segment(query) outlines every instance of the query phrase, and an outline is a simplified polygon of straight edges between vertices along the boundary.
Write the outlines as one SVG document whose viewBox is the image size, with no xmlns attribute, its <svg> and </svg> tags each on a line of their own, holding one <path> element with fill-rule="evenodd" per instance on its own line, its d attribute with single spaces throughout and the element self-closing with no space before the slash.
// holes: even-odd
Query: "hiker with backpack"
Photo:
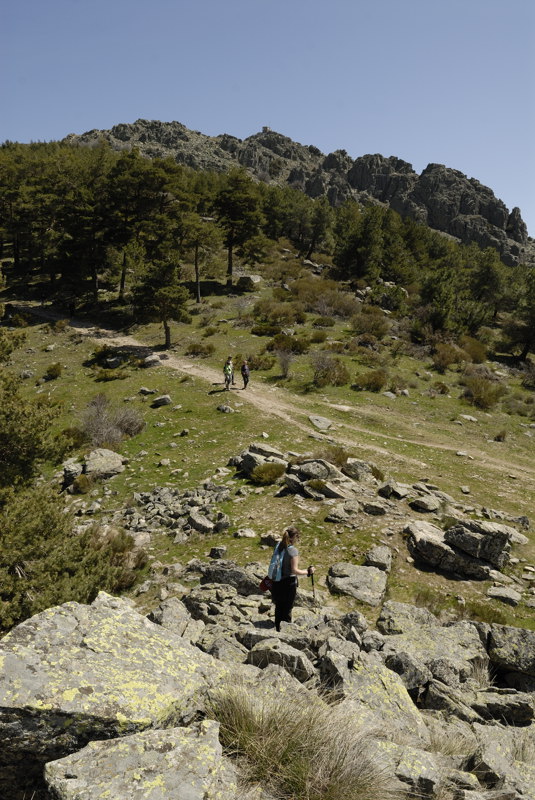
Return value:
<svg viewBox="0 0 535 800">
<path fill-rule="evenodd" d="M 234 384 L 234 371 L 233 364 L 231 356 L 229 356 L 226 361 L 223 369 L 224 375 L 225 389 L 230 391 L 230 383 Z"/>
<path fill-rule="evenodd" d="M 244 359 L 241 368 L 241 373 L 243 381 L 243 389 L 246 389 L 249 381 L 250 373 L 250 369 L 248 364 L 247 359 Z"/>
<path fill-rule="evenodd" d="M 275 629 L 280 632 L 280 622 L 290 622 L 298 584 L 298 576 L 313 576 L 315 569 L 312 565 L 306 570 L 299 569 L 299 553 L 296 546 L 301 532 L 294 526 L 290 526 L 284 532 L 282 539 L 275 548 L 273 554 L 268 572 L 269 577 L 273 582 L 271 589 L 272 599 L 275 605 Z"/>
</svg>

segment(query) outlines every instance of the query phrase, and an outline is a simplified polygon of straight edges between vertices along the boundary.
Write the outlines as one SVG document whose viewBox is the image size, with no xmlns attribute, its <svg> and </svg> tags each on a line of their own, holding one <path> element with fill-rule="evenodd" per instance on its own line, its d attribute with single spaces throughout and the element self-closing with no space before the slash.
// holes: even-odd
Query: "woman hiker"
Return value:
<svg viewBox="0 0 535 800">
<path fill-rule="evenodd" d="M 241 373 L 243 381 L 243 389 L 246 389 L 249 381 L 250 375 L 250 369 L 248 364 L 247 359 L 244 359 L 241 368 Z"/>
<path fill-rule="evenodd" d="M 281 542 L 275 547 L 269 570 L 269 576 L 274 581 L 271 589 L 272 599 L 275 605 L 275 627 L 279 632 L 281 622 L 290 622 L 298 584 L 298 576 L 314 575 L 315 568 L 311 566 L 306 570 L 299 569 L 299 553 L 296 546 L 300 535 L 299 531 L 295 526 L 290 526 L 285 530 Z"/>
</svg>

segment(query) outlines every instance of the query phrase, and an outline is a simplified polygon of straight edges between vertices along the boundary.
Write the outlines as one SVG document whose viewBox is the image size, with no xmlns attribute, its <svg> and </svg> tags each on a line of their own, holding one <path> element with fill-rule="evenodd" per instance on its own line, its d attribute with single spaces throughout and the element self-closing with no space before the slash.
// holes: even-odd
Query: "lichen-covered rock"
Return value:
<svg viewBox="0 0 535 800">
<path fill-rule="evenodd" d="M 85 458 L 84 473 L 90 476 L 98 478 L 109 478 L 124 471 L 125 467 L 124 465 L 125 461 L 124 457 L 115 452 L 105 448 L 97 448 L 89 453 Z"/>
<path fill-rule="evenodd" d="M 454 573 L 477 580 L 484 580 L 493 576 L 493 565 L 458 548 L 449 544 L 446 540 L 444 531 L 428 522 L 422 521 L 415 521 L 410 523 L 405 527 L 404 532 L 407 536 L 407 547 L 412 556 L 425 562 L 438 569 Z"/>
<path fill-rule="evenodd" d="M 203 707 L 205 690 L 226 672 L 224 665 L 194 647 L 182 638 L 152 623 L 136 612 L 130 603 L 101 593 L 91 606 L 71 602 L 42 612 L 14 628 L 0 643 L 0 735 L 3 745 L 0 755 L 0 795 L 9 796 L 14 786 L 24 786 L 40 776 L 42 764 L 77 750 L 92 739 L 107 739 L 153 727 L 162 727 L 189 721 Z"/>
<path fill-rule="evenodd" d="M 371 726 L 379 725 L 384 728 L 394 731 L 407 733 L 424 741 L 428 741 L 428 732 L 421 714 L 415 706 L 399 676 L 380 663 L 374 656 L 361 652 L 359 659 L 351 663 L 349 671 L 342 682 L 336 686 L 335 692 L 346 698 L 345 703 L 350 704 L 354 714 L 364 725 Z"/>
<path fill-rule="evenodd" d="M 315 670 L 313 665 L 303 652 L 292 647 L 279 639 L 271 638 L 262 641 L 255 645 L 248 654 L 247 663 L 262 668 L 270 664 L 281 666 L 301 682 L 305 682 L 315 677 Z"/>
<path fill-rule="evenodd" d="M 194 620 L 191 616 L 183 603 L 177 597 L 170 597 L 161 603 L 158 608 L 151 612 L 148 618 L 153 622 L 165 628 L 182 637 L 193 644 L 197 643 L 198 639 L 202 634 L 204 627 L 202 620 Z"/>
<path fill-rule="evenodd" d="M 488 663 L 488 658 L 476 627 L 469 622 L 460 622 L 446 626 L 440 625 L 434 615 L 424 609 L 417 609 L 407 605 L 389 601 L 385 603 L 378 621 L 378 629 L 390 635 L 385 636 L 381 654 L 388 666 L 402 675 L 407 672 L 406 680 L 412 684 L 409 688 L 414 688 L 415 675 L 410 674 L 424 667 L 435 677 L 447 684 L 456 686 L 470 679 L 475 667 Z"/>
<path fill-rule="evenodd" d="M 375 567 L 388 573 L 391 569 L 392 565 L 392 550 L 386 546 L 378 545 L 371 548 L 365 555 L 365 565 Z"/>
<path fill-rule="evenodd" d="M 491 624 L 488 640 L 488 652 L 491 662 L 497 666 L 511 671 L 523 673 L 535 677 L 535 631 L 503 625 Z"/>
<path fill-rule="evenodd" d="M 486 528 L 482 523 L 474 527 L 472 521 L 463 521 L 447 529 L 444 536 L 445 542 L 475 557 L 488 562 L 499 569 L 503 568 L 508 563 L 511 546 L 511 536 L 507 527 L 496 525 L 491 529 Z"/>
<path fill-rule="evenodd" d="M 219 724 L 206 720 L 187 728 L 174 728 L 166 730 L 152 730 L 109 741 L 94 741 L 78 752 L 45 765 L 45 779 L 56 800 L 95 800 L 100 797 L 109 800 L 160 800 L 167 797 L 183 797 L 189 800 L 235 800 L 237 793 L 236 773 L 233 764 L 223 756 L 218 737 Z"/>
<path fill-rule="evenodd" d="M 376 606 L 380 604 L 386 590 L 387 577 L 385 572 L 374 567 L 357 566 L 353 564 L 341 562 L 330 566 L 327 582 L 330 592 L 349 595 L 370 606 Z"/>
<path fill-rule="evenodd" d="M 241 567 L 231 560 L 219 560 L 203 566 L 203 574 L 202 583 L 219 584 L 231 586 L 235 588 L 238 593 L 243 595 L 260 594 L 259 584 L 266 572 L 266 567 L 256 564 L 245 567 Z"/>
</svg>

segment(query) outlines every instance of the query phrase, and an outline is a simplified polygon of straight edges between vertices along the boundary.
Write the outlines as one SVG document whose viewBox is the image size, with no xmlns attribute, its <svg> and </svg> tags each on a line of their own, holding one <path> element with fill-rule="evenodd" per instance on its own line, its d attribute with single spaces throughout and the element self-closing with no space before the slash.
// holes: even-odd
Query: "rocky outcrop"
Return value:
<svg viewBox="0 0 535 800">
<path fill-rule="evenodd" d="M 211 137 L 188 129 L 179 122 L 139 120 L 132 124 L 120 124 L 109 130 L 93 130 L 80 135 L 69 134 L 64 141 L 90 146 L 103 138 L 118 150 L 136 146 L 147 157 L 171 157 L 179 163 L 201 170 L 225 171 L 240 164 L 259 180 L 300 189 L 312 197 L 327 196 L 332 205 L 338 205 L 350 197 L 362 203 L 378 202 L 388 205 L 403 216 L 407 216 L 466 242 L 475 242 L 483 247 L 496 247 L 505 263 L 514 264 L 535 259 L 535 250 L 518 207 L 510 212 L 488 187 L 456 170 L 439 164 L 429 164 L 420 175 L 406 162 L 398 158 L 369 154 L 353 159 L 342 149 L 324 156 L 317 147 L 302 145 L 268 128 L 243 140 L 227 134 Z"/>
<path fill-rule="evenodd" d="M 118 800 L 158 797 L 179 792 L 187 780 L 191 800 L 229 800 L 237 795 L 235 771 L 222 754 L 216 721 L 198 721 L 223 680 L 244 685 L 250 699 L 268 693 L 289 707 L 304 692 L 308 702 L 320 702 L 316 686 L 327 692 L 331 703 L 340 703 L 369 735 L 390 774 L 407 787 L 410 795 L 439 798 L 448 786 L 453 796 L 471 800 L 501 796 L 516 800 L 534 797 L 534 773 L 529 754 L 535 744 L 535 693 L 532 632 L 524 629 L 467 622 L 444 625 L 429 611 L 390 601 L 383 605 L 375 632 L 358 611 L 343 613 L 312 603 L 305 593 L 298 593 L 292 624 L 277 633 L 269 616 L 270 600 L 251 591 L 247 575 L 266 571 L 261 565 L 240 568 L 227 561 L 192 564 L 196 573 L 221 582 L 201 584 L 161 603 L 148 621 L 135 610 L 132 602 L 101 594 L 91 606 L 68 603 L 41 613 L 18 626 L 0 642 L 0 733 L 2 737 L 0 792 L 7 797 L 35 796 L 35 800 L 90 800 L 99 795 Z M 499 685 L 482 684 L 475 674 L 490 661 L 496 667 Z M 448 755 L 452 739 L 459 755 Z M 523 676 L 523 689 L 514 686 Z"/>
<path fill-rule="evenodd" d="M 217 723 L 207 720 L 188 727 L 146 731 L 111 741 L 93 741 L 80 751 L 59 760 L 48 763 L 45 768 L 45 779 L 54 796 L 63 800 L 92 800 L 97 797 L 106 797 L 115 800 L 137 797 L 181 797 L 187 785 L 187 800 L 236 800 L 237 784 L 235 769 L 231 762 L 223 756 L 218 736 L 219 727 Z"/>
<path fill-rule="evenodd" d="M 129 602 L 101 594 L 91 606 L 70 603 L 45 611 L 26 621 L 10 632 L 0 643 L 2 674 L 0 685 L 0 733 L 3 743 L 0 759 L 0 795 L 11 797 L 13 787 L 39 779 L 43 764 L 78 750 L 90 741 L 132 734 L 153 727 L 167 727 L 190 722 L 203 706 L 203 695 L 225 672 L 224 664 L 203 653 L 179 636 L 142 618 Z"/>
</svg>

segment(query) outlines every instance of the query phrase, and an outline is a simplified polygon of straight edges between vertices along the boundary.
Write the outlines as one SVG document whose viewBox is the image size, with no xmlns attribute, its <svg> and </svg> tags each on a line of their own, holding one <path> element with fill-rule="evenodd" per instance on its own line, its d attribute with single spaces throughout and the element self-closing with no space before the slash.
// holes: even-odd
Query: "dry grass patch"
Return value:
<svg viewBox="0 0 535 800">
<path fill-rule="evenodd" d="M 360 729 L 350 714 L 341 706 L 329 706 L 316 697 L 305 692 L 290 699 L 274 693 L 262 693 L 242 685 L 228 685 L 212 697 L 210 715 L 220 723 L 220 738 L 227 753 L 237 758 L 247 781 L 252 784 L 259 783 L 281 800 L 356 800 L 392 800 L 399 797 L 399 791 L 394 777 L 382 759 L 369 733 Z"/>
</svg>

